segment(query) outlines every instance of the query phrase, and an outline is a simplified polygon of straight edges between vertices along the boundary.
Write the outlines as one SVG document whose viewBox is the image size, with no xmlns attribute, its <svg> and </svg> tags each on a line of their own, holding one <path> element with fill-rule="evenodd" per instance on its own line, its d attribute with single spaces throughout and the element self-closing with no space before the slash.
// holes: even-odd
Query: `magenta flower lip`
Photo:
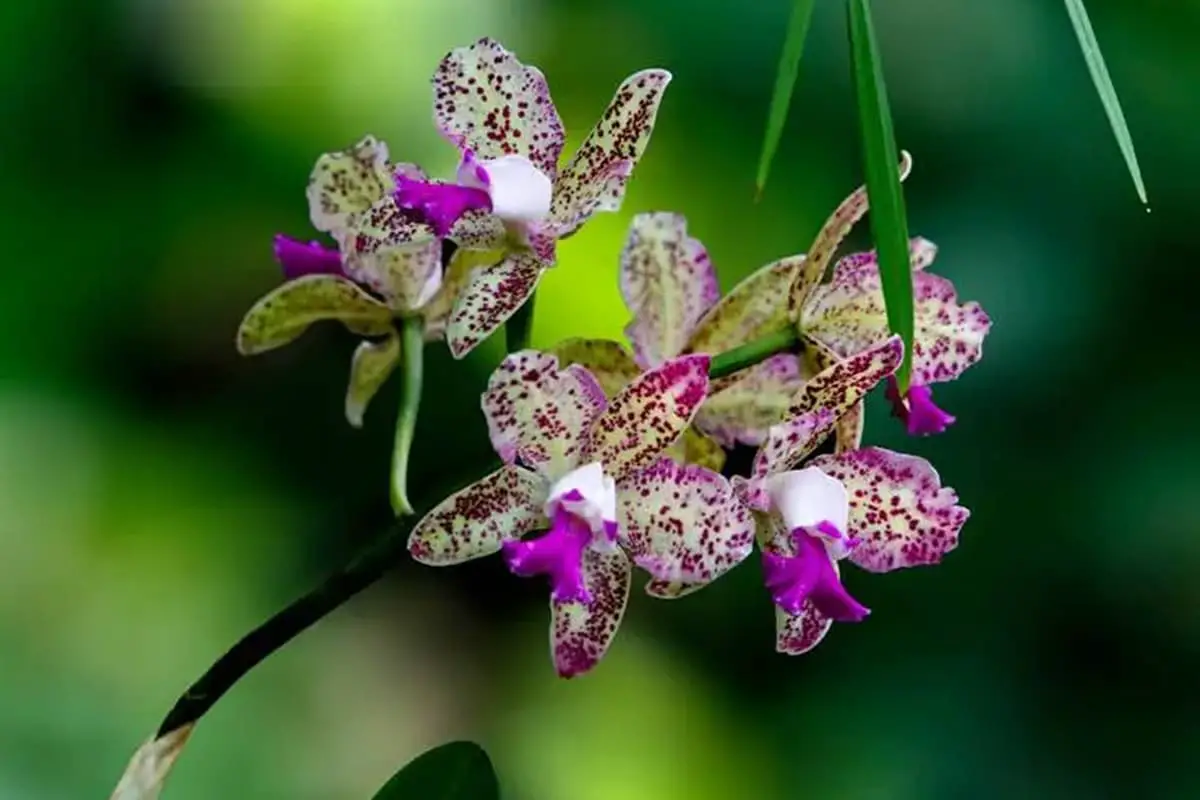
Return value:
<svg viewBox="0 0 1200 800">
<path fill-rule="evenodd" d="M 401 209 L 415 213 L 421 220 L 431 226 L 438 237 L 444 237 L 448 235 L 456 222 L 467 212 L 475 210 L 492 211 L 491 197 L 484 189 L 445 182 L 422 180 L 398 175 L 396 179 L 397 188 L 393 194 L 396 203 Z"/>
<path fill-rule="evenodd" d="M 307 275 L 327 274 L 344 276 L 341 255 L 336 249 L 328 247 L 316 241 L 305 243 L 282 234 L 277 234 L 274 239 L 273 250 L 276 261 L 280 264 L 285 279 L 290 280 Z"/>
<path fill-rule="evenodd" d="M 583 554 L 593 535 L 587 523 L 571 512 L 561 508 L 555 513 L 549 531 L 533 540 L 505 542 L 502 548 L 502 555 L 507 566 L 516 575 L 526 577 L 542 574 L 548 576 L 553 599 L 558 602 L 590 603 L 592 598 L 585 585 L 582 570 Z"/>
<path fill-rule="evenodd" d="M 943 433 L 957 419 L 936 405 L 932 398 L 932 389 L 929 385 L 911 384 L 905 397 L 901 397 L 895 378 L 890 377 L 885 393 L 892 406 L 894 416 L 903 422 L 909 435 L 914 436 L 925 436 Z"/>
<path fill-rule="evenodd" d="M 799 614 L 806 602 L 810 602 L 820 614 L 829 619 L 845 622 L 860 622 L 871 612 L 847 592 L 841 582 L 825 544 L 816 533 L 834 539 L 844 539 L 843 534 L 831 522 L 821 522 L 811 534 L 807 528 L 797 528 L 790 533 L 795 555 L 785 556 L 767 552 L 763 554 L 764 581 L 776 605 L 789 614 Z"/>
</svg>

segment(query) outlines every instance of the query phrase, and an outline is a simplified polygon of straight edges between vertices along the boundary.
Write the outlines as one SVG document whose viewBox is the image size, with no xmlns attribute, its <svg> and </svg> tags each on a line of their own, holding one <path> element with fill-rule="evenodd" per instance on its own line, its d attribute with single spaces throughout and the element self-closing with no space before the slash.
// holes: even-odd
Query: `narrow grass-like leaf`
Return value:
<svg viewBox="0 0 1200 800">
<path fill-rule="evenodd" d="M 852 69 L 856 93 L 864 155 L 865 183 L 869 200 L 871 231 L 876 246 L 889 328 L 902 337 L 904 344 L 904 360 L 896 375 L 901 391 L 906 391 L 909 384 L 914 326 L 913 283 L 909 257 L 907 220 L 897 165 L 899 161 L 878 48 L 871 16 L 869 0 L 847 0 Z"/>
<path fill-rule="evenodd" d="M 407 764 L 386 783 L 375 796 L 373 800 L 499 800 L 499 785 L 490 760 L 482 748 L 472 742 L 458 741 L 445 744 L 429 750 Z"/>
<path fill-rule="evenodd" d="M 815 0 L 793 0 L 793 8 L 783 48 L 777 70 L 756 180 L 756 199 L 762 195 L 771 165 L 781 139 L 797 78 Z"/>
<path fill-rule="evenodd" d="M 1130 132 L 1087 12 L 1082 0 L 1065 0 L 1065 4 L 1094 84 L 1101 101 L 1141 202 L 1146 205 L 1148 201 L 1147 195 Z"/>
</svg>

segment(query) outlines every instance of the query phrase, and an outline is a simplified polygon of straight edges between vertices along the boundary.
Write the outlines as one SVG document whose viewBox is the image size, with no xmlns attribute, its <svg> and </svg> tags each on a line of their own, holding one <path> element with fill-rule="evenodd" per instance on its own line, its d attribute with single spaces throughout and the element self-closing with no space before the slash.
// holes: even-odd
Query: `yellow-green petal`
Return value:
<svg viewBox="0 0 1200 800">
<path fill-rule="evenodd" d="M 503 250 L 473 250 L 461 248 L 456 250 L 444 272 L 440 288 L 431 300 L 420 309 L 420 314 L 425 318 L 425 337 L 428 342 L 444 337 L 449 317 L 456 301 L 476 270 L 494 266 L 506 256 Z"/>
<path fill-rule="evenodd" d="M 707 251 L 699 240 L 688 235 L 686 220 L 681 214 L 659 212 L 638 214 L 632 221 L 626 243 L 621 254 L 620 291 L 633 318 L 625 329 L 639 364 L 646 369 L 682 353 L 697 323 L 719 297 L 719 284 Z"/>
<path fill-rule="evenodd" d="M 399 337 L 393 332 L 382 340 L 360 342 L 353 355 L 348 388 L 345 403 L 345 413 L 348 421 L 353 427 L 360 428 L 367 405 L 392 373 L 398 364 L 401 356 Z"/>
<path fill-rule="evenodd" d="M 693 424 L 686 429 L 681 437 L 669 448 L 663 454 L 668 457 L 680 462 L 705 467 L 719 473 L 725 464 L 726 453 L 721 445 Z"/>
<path fill-rule="evenodd" d="M 792 354 L 778 354 L 732 376 L 732 380 L 718 389 L 712 389 L 696 418 L 696 425 L 725 447 L 732 447 L 739 443 L 756 446 L 763 442 L 768 428 L 783 419 L 794 395 L 804 383 L 797 357 Z"/>
<path fill-rule="evenodd" d="M 365 211 L 391 191 L 395 183 L 389 170 L 387 145 L 372 136 L 366 136 L 348 150 L 323 154 L 318 159 L 310 176 L 307 192 L 312 224 L 318 230 L 334 233 L 344 229 L 348 215 Z"/>
<path fill-rule="evenodd" d="M 788 292 L 795 276 L 805 262 L 805 255 L 795 255 L 772 263 L 760 269 L 742 281 L 704 315 L 698 324 L 684 351 L 714 354 L 728 350 L 786 326 L 795 320 L 789 316 Z"/>
<path fill-rule="evenodd" d="M 792 320 L 798 319 L 800 312 L 812 291 L 821 281 L 835 252 L 855 225 L 863 218 L 869 209 L 866 186 L 861 186 L 841 202 L 819 231 L 807 253 L 807 260 L 803 268 L 797 272 L 789 293 L 789 303 Z M 906 151 L 902 151 L 899 165 L 900 181 L 905 181 L 911 171 L 912 163 L 911 157 Z"/>
<path fill-rule="evenodd" d="M 613 398 L 630 382 L 641 374 L 641 370 L 633 360 L 632 355 L 619 343 L 609 340 L 572 338 L 563 341 L 551 348 L 550 352 L 557 357 L 561 365 L 578 364 L 588 369 L 598 381 L 608 398 Z"/>
<path fill-rule="evenodd" d="M 283 284 L 261 298 L 247 313 L 238 329 L 236 342 L 238 351 L 244 355 L 258 354 L 287 344 L 295 340 L 312 324 L 324 320 L 338 320 L 354 332 L 369 336 L 381 336 L 393 331 L 392 314 L 388 307 L 365 292 L 351 281 L 333 275 L 308 275 Z"/>
<path fill-rule="evenodd" d="M 837 420 L 834 431 L 835 443 L 835 452 L 839 453 L 858 449 L 861 445 L 864 436 L 865 414 L 865 400 L 860 400 L 853 405 Z M 804 343 L 805 357 L 802 361 L 803 380 L 806 382 L 816 375 L 832 366 L 840 360 L 839 356 L 818 340 L 805 336 Z"/>
<path fill-rule="evenodd" d="M 386 299 L 391 310 L 403 314 L 417 311 L 432 300 L 440 288 L 442 280 L 441 252 L 443 243 L 435 237 L 385 246 L 370 252 L 349 254 L 345 257 L 343 267 L 349 277 L 359 283 L 372 289 Z"/>
</svg>

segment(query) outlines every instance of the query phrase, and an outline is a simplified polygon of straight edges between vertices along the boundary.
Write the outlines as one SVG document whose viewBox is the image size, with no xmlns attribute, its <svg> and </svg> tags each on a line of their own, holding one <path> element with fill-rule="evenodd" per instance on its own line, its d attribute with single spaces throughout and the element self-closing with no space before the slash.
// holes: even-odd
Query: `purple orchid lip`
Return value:
<svg viewBox="0 0 1200 800">
<path fill-rule="evenodd" d="M 933 402 L 931 386 L 920 384 L 911 384 L 905 397 L 901 397 L 895 378 L 890 377 L 885 393 L 893 408 L 893 415 L 904 423 L 908 434 L 914 436 L 923 436 L 943 433 L 957 419 L 940 408 Z"/>
<path fill-rule="evenodd" d="M 316 241 L 305 243 L 282 234 L 275 235 L 273 250 L 275 258 L 281 266 L 285 279 L 290 280 L 304 276 L 321 274 L 334 275 L 344 275 L 341 256 L 339 252 Z"/>
<path fill-rule="evenodd" d="M 799 614 L 806 601 L 810 601 L 819 613 L 833 620 L 845 622 L 859 622 L 869 614 L 869 610 L 850 595 L 840 581 L 824 543 L 806 528 L 797 528 L 790 533 L 797 554 L 790 556 L 783 556 L 772 553 L 763 553 L 764 582 L 777 606 L 789 614 Z M 832 523 L 824 522 L 816 526 L 814 532 L 835 539 L 842 539 L 843 535 Z"/>
<path fill-rule="evenodd" d="M 422 220 L 431 226 L 439 237 L 446 237 L 454 225 L 468 211 L 477 210 L 492 211 L 491 199 L 487 191 L 481 188 L 437 181 L 429 181 L 396 175 L 397 188 L 393 194 L 395 201 L 400 208 L 418 214 Z"/>
<path fill-rule="evenodd" d="M 540 537 L 526 541 L 508 541 L 502 547 L 502 555 L 510 571 L 519 576 L 528 577 L 544 574 L 549 578 L 553 599 L 558 602 L 591 603 L 592 597 L 585 585 L 582 570 L 582 560 L 584 551 L 593 539 L 593 533 L 586 521 L 560 506 L 554 513 L 550 529 Z"/>
</svg>

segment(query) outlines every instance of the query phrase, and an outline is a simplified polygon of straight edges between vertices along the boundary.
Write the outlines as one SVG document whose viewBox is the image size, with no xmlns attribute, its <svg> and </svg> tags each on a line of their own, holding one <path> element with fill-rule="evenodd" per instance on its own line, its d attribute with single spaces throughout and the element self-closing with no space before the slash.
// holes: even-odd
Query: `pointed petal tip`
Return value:
<svg viewBox="0 0 1200 800">
<path fill-rule="evenodd" d="M 135 753 L 109 800 L 158 800 L 164 783 L 193 730 L 196 723 L 190 723 L 162 736 L 156 736 L 142 745 Z"/>
</svg>

